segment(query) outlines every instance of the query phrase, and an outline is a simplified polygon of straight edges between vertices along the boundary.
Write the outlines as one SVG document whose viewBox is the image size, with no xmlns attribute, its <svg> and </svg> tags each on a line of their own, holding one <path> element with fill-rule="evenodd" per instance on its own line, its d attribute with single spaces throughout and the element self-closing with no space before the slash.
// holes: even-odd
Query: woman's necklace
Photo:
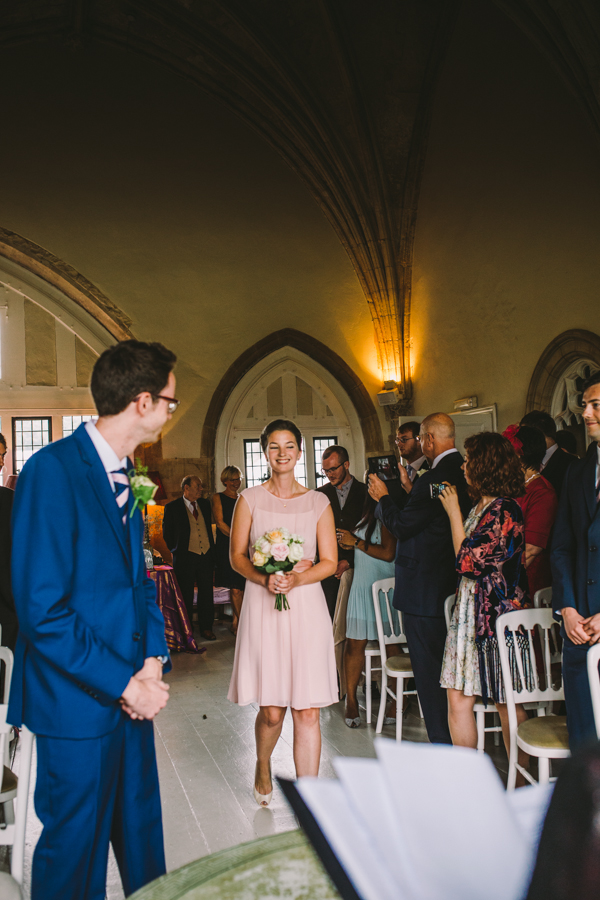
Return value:
<svg viewBox="0 0 600 900">
<path fill-rule="evenodd" d="M 526 485 L 531 481 L 536 478 L 540 476 L 541 473 L 537 472 L 534 472 L 530 477 L 526 479 L 524 483 Z"/>
</svg>

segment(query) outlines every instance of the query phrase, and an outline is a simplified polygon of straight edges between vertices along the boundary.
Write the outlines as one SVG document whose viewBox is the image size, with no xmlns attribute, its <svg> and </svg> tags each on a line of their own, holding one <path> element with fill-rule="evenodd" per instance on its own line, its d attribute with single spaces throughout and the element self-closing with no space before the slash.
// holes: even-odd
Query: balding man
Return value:
<svg viewBox="0 0 600 900">
<path fill-rule="evenodd" d="M 444 599 L 455 592 L 457 579 L 450 525 L 440 500 L 431 498 L 430 485 L 447 482 L 457 487 L 460 505 L 465 517 L 471 506 L 462 469 L 463 459 L 455 447 L 455 429 L 453 420 L 446 414 L 434 413 L 421 422 L 420 437 L 422 450 L 431 468 L 415 480 L 406 504 L 401 511 L 390 498 L 386 485 L 377 476 L 369 475 L 369 493 L 378 503 L 375 514 L 397 539 L 394 606 L 403 613 L 404 626 L 418 693 L 430 742 L 451 743 L 448 720 L 446 691 L 440 687 L 440 675 L 446 636 Z"/>
</svg>

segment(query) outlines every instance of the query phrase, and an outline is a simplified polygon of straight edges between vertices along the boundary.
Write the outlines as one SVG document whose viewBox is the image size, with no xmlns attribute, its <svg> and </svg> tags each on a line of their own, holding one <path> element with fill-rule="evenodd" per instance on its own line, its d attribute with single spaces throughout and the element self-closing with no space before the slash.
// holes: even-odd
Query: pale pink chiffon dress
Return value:
<svg viewBox="0 0 600 900">
<path fill-rule="evenodd" d="M 328 706 L 338 701 L 338 694 L 332 623 L 320 583 L 301 586 L 288 593 L 289 610 L 276 611 L 275 596 L 260 585 L 247 581 L 238 629 L 233 670 L 228 696 L 232 702 L 242 705 L 257 703 L 261 706 L 291 707 L 297 709 Z M 304 558 L 314 560 L 317 549 L 316 530 L 318 520 L 330 502 L 322 492 L 310 491 L 293 499 L 281 500 L 261 486 L 245 489 L 242 494 L 252 513 L 250 548 L 265 533 L 279 526 L 304 537 Z"/>
</svg>

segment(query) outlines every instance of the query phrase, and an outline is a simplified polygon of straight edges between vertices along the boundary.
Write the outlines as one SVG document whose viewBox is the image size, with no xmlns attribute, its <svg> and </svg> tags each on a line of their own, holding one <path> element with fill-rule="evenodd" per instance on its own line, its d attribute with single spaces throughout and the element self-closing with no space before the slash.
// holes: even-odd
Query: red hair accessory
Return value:
<svg viewBox="0 0 600 900">
<path fill-rule="evenodd" d="M 518 455 L 522 455 L 523 451 L 523 446 L 521 441 L 516 436 L 520 428 L 520 424 L 513 424 L 508 426 L 502 434 L 506 438 L 510 441 Z"/>
</svg>

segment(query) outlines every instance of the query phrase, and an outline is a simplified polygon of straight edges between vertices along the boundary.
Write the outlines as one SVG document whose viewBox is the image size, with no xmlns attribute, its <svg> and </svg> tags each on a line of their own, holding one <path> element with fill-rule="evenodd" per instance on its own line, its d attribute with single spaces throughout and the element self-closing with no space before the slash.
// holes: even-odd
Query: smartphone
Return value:
<svg viewBox="0 0 600 900">
<path fill-rule="evenodd" d="M 396 457 L 392 454 L 383 456 L 374 457 L 368 458 L 368 470 L 370 474 L 376 474 L 382 481 L 396 481 L 400 479 Z"/>
<path fill-rule="evenodd" d="M 438 499 L 440 494 L 444 491 L 447 486 L 446 484 L 431 484 L 430 489 L 431 499 Z"/>
</svg>

